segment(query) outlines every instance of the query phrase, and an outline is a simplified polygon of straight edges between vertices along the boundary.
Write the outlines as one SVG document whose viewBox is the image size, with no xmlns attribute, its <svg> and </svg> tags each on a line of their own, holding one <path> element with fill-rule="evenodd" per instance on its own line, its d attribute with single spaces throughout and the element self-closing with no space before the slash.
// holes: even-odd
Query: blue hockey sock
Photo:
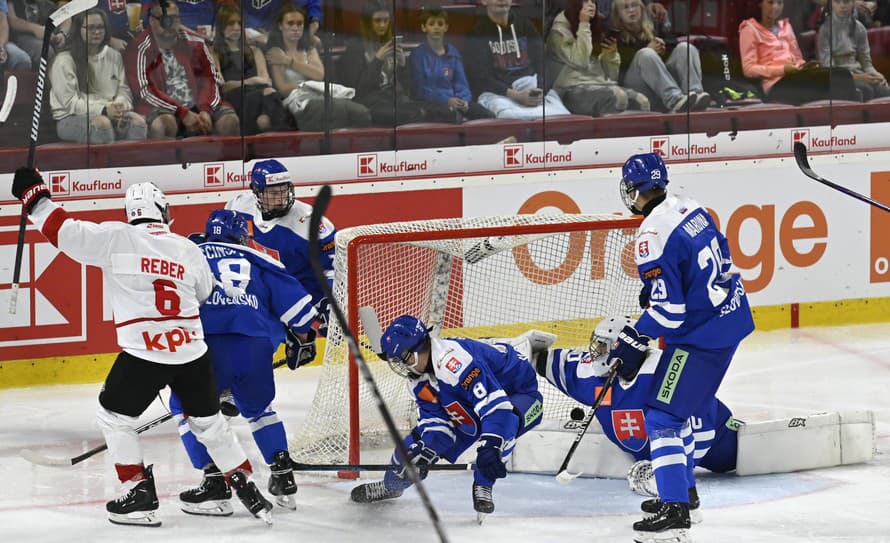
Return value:
<svg viewBox="0 0 890 543">
<path fill-rule="evenodd" d="M 647 430 L 650 440 L 650 447 L 652 463 L 660 499 L 666 502 L 688 503 L 687 464 L 687 454 L 681 432 L 684 425 L 688 428 L 686 421 L 678 419 L 670 414 L 652 409 L 646 417 Z"/>
<path fill-rule="evenodd" d="M 271 465 L 277 452 L 287 449 L 287 442 L 286 435 L 283 423 L 278 419 L 277 414 L 273 411 L 268 411 L 254 419 L 249 419 L 249 425 L 252 431 L 254 439 L 266 463 Z"/>
<path fill-rule="evenodd" d="M 191 431 L 187 421 L 180 415 L 173 416 L 179 427 L 180 436 L 192 465 L 197 469 L 202 470 L 208 465 L 213 462 L 205 446 L 197 440 L 195 436 Z"/>
</svg>

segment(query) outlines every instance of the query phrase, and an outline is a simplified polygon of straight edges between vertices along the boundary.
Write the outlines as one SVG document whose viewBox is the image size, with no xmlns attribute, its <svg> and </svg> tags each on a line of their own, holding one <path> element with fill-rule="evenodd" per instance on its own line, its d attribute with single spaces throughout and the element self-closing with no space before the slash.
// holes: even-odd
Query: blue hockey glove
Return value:
<svg viewBox="0 0 890 543">
<path fill-rule="evenodd" d="M 301 340 L 298 336 L 292 329 L 287 329 L 285 341 L 286 345 L 285 354 L 287 366 L 292 370 L 309 363 L 316 357 L 316 349 L 315 340 L 316 334 L 314 330 L 310 329 L 306 336 L 306 340 Z"/>
<path fill-rule="evenodd" d="M 418 440 L 408 447 L 408 454 L 409 460 L 414 464 L 417 469 L 421 480 L 425 479 L 428 474 L 428 466 L 437 462 L 439 457 L 436 451 L 426 446 L 422 440 Z M 403 479 L 407 478 L 407 468 L 399 462 L 393 462 L 401 466 L 401 469 L 393 470 L 394 474 L 399 478 Z M 396 452 L 393 457 L 394 461 L 398 453 Z"/>
<path fill-rule="evenodd" d="M 487 479 L 493 481 L 497 479 L 506 477 L 507 473 L 506 468 L 502 459 L 502 451 L 504 444 L 504 440 L 499 436 L 488 434 L 482 434 L 479 441 L 481 445 L 477 450 L 476 465 L 476 469 Z"/>
<path fill-rule="evenodd" d="M 631 326 L 624 326 L 619 334 L 615 343 L 608 356 L 610 363 L 615 359 L 619 359 L 621 363 L 618 372 L 622 379 L 629 380 L 634 378 L 645 360 L 647 354 L 649 338 L 647 336 L 641 335 Z"/>
<path fill-rule="evenodd" d="M 319 336 L 323 337 L 327 337 L 329 314 L 329 305 L 326 297 L 320 300 L 314 306 L 317 312 L 315 319 L 317 323 L 316 329 Z"/>
<path fill-rule="evenodd" d="M 194 243 L 199 245 L 206 242 L 207 238 L 206 233 L 202 232 L 194 232 L 189 234 L 188 234 L 187 238 Z"/>
<path fill-rule="evenodd" d="M 23 167 L 19 167 L 15 172 L 11 191 L 14 196 L 21 201 L 26 212 L 30 213 L 34 205 L 40 200 L 44 198 L 51 198 L 51 193 L 48 187 L 45 183 L 39 171 L 33 168 Z"/>
<path fill-rule="evenodd" d="M 639 300 L 640 308 L 645 310 L 645 309 L 649 308 L 650 304 L 651 288 L 651 284 L 647 282 L 642 288 L 639 295 Z"/>
</svg>

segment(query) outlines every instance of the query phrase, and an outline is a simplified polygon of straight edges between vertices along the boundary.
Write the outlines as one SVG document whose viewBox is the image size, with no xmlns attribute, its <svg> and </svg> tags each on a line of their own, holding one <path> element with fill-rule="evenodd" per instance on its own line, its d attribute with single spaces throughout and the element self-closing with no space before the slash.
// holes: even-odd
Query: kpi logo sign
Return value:
<svg viewBox="0 0 890 543">
<path fill-rule="evenodd" d="M 357 156 L 357 173 L 358 177 L 377 177 L 377 154 L 363 154 Z"/>
<path fill-rule="evenodd" d="M 504 145 L 504 161 L 503 168 L 522 168 L 524 165 L 524 154 L 523 145 Z"/>
</svg>

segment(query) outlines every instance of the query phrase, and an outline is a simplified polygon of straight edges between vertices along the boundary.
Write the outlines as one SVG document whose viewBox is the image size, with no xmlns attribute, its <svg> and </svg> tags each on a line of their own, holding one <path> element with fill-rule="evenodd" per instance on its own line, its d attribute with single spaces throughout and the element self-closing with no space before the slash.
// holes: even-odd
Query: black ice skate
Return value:
<svg viewBox="0 0 890 543">
<path fill-rule="evenodd" d="M 383 480 L 374 482 L 362 484 L 353 488 L 351 492 L 351 500 L 358 503 L 369 503 L 389 499 L 399 498 L 403 494 L 403 490 L 388 489 Z"/>
<path fill-rule="evenodd" d="M 230 483 L 240 500 L 247 510 L 257 518 L 261 519 L 268 525 L 272 526 L 272 518 L 271 511 L 273 506 L 261 493 L 254 483 L 248 480 L 246 475 L 239 471 L 237 471 L 230 476 Z"/>
<path fill-rule="evenodd" d="M 690 520 L 692 524 L 702 523 L 703 517 L 700 507 L 700 500 L 695 486 L 689 489 L 689 508 Z M 660 510 L 662 502 L 658 499 L 650 499 L 642 502 L 641 505 L 641 510 L 646 513 L 651 514 L 656 514 Z"/>
<path fill-rule="evenodd" d="M 233 509 L 230 501 L 232 494 L 223 474 L 214 464 L 210 464 L 204 471 L 204 477 L 199 487 L 180 492 L 181 508 L 184 512 L 197 515 L 218 516 L 228 516 L 233 514 Z"/>
<path fill-rule="evenodd" d="M 639 543 L 690 543 L 689 533 L 690 523 L 688 504 L 682 503 L 662 502 L 658 511 L 654 514 L 634 523 L 633 527 L 635 531 L 634 542 Z"/>
<path fill-rule="evenodd" d="M 289 455 L 288 451 L 279 451 L 275 456 L 271 467 L 271 473 L 268 485 L 268 489 L 278 505 L 292 510 L 296 510 L 296 502 L 294 497 L 298 488 L 293 477 L 292 461 Z"/>
<path fill-rule="evenodd" d="M 481 525 L 483 522 L 486 515 L 492 513 L 495 509 L 492 496 L 492 487 L 479 484 L 474 482 L 472 489 L 473 503 L 474 508 L 477 513 L 477 523 Z"/>
<path fill-rule="evenodd" d="M 152 471 L 152 465 L 144 469 L 145 480 L 140 481 L 125 494 L 117 499 L 107 502 L 106 509 L 109 515 L 109 521 L 114 524 L 159 527 L 162 522 L 156 518 L 156 513 L 159 506 Z"/>
</svg>

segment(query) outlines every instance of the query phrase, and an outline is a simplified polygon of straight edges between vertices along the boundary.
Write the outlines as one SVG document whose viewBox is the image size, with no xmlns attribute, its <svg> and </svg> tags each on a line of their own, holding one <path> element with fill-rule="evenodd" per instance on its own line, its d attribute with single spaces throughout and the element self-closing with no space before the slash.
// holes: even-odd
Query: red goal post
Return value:
<svg viewBox="0 0 890 543">
<path fill-rule="evenodd" d="M 417 412 L 404 381 L 371 351 L 358 316 L 359 307 L 374 306 L 383 330 L 397 315 L 410 314 L 419 317 L 439 335 L 478 338 L 515 336 L 533 327 L 558 335 L 555 346 L 586 348 L 594 325 L 606 315 L 637 313 L 639 283 L 633 257 L 633 241 L 641 219 L 609 215 L 562 214 L 539 214 L 387 223 L 345 229 L 337 233 L 333 291 L 345 314 L 397 425 L 406 434 L 414 425 Z M 360 463 L 362 450 L 392 447 L 374 402 L 362 381 L 348 351 L 341 327 L 331 322 L 318 387 L 308 416 L 288 444 L 295 461 L 306 463 Z M 545 423 L 563 421 L 576 404 L 542 380 Z"/>
</svg>

